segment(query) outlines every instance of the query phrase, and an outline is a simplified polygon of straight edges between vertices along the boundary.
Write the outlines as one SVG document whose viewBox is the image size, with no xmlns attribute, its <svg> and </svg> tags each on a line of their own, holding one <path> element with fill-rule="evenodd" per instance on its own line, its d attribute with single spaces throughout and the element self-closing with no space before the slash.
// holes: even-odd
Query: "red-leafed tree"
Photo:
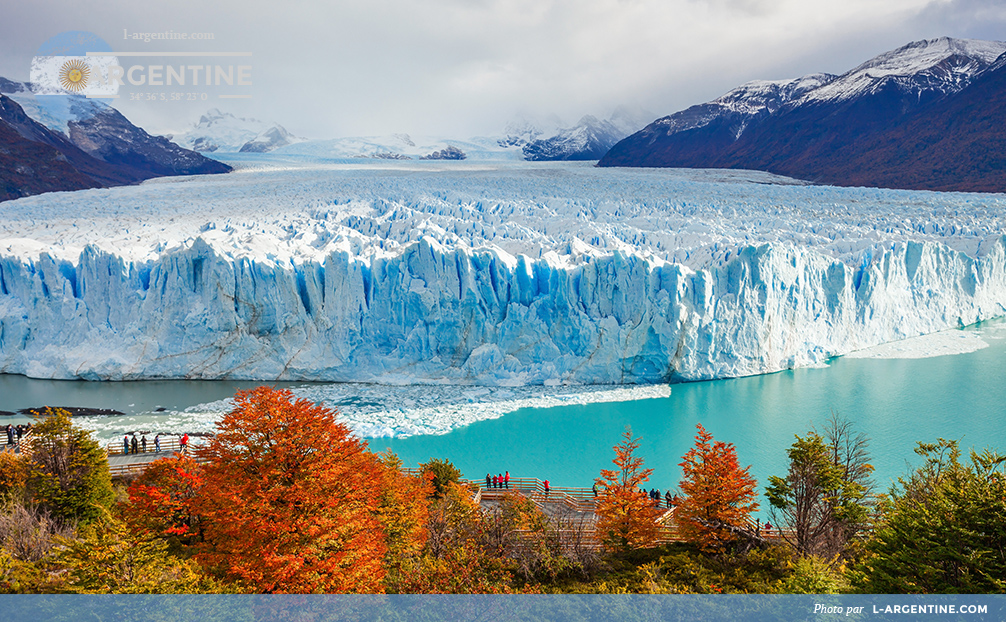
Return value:
<svg viewBox="0 0 1006 622">
<path fill-rule="evenodd" d="M 200 465 L 190 457 L 177 456 L 158 460 L 150 464 L 128 489 L 129 502 L 123 505 L 122 510 L 128 525 L 135 531 L 143 531 L 163 537 L 177 537 L 183 544 L 189 544 L 198 536 L 197 529 L 198 519 L 193 512 L 192 501 L 203 482 Z"/>
<path fill-rule="evenodd" d="M 642 469 L 643 459 L 634 455 L 639 446 L 638 439 L 632 439 L 631 430 L 628 426 L 623 434 L 622 442 L 614 447 L 616 456 L 613 461 L 617 469 L 602 469 L 601 476 L 596 482 L 602 491 L 596 509 L 598 520 L 596 529 L 603 544 L 610 550 L 627 550 L 653 545 L 659 534 L 659 527 L 656 521 L 661 512 L 641 487 L 642 483 L 648 481 L 653 469 Z"/>
<path fill-rule="evenodd" d="M 683 478 L 679 486 L 684 496 L 675 513 L 682 535 L 707 550 L 718 550 L 737 538 L 737 528 L 746 529 L 750 514 L 758 508 L 756 497 L 756 481 L 749 474 L 750 467 L 740 469 L 734 445 L 717 441 L 699 423 L 695 445 L 682 459 Z"/>
<path fill-rule="evenodd" d="M 196 451 L 197 458 L 204 461 L 202 486 L 198 490 L 192 507 L 200 517 L 203 540 L 197 547 L 197 560 L 258 592 L 337 593 L 382 591 L 382 559 L 386 550 L 385 535 L 378 512 L 382 497 L 383 467 L 362 441 L 354 437 L 346 426 L 336 421 L 336 413 L 302 398 L 294 400 L 291 392 L 262 387 L 235 395 L 236 408 L 222 419 L 210 444 Z"/>
</svg>

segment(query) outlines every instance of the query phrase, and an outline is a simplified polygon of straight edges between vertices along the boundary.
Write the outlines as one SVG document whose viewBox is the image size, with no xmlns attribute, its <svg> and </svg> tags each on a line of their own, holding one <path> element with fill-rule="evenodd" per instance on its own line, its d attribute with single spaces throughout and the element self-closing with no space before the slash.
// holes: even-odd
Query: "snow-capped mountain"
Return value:
<svg viewBox="0 0 1006 622">
<path fill-rule="evenodd" d="M 19 162 L 2 170 L 4 188 L 0 195 L 4 199 L 51 191 L 131 184 L 158 176 L 221 173 L 231 170 L 229 166 L 206 158 L 197 153 L 183 149 L 161 137 L 152 136 L 130 122 L 114 108 L 102 102 L 71 94 L 37 95 L 28 84 L 0 78 L 0 92 L 5 100 L 0 109 L 0 123 L 7 126 L 4 149 L 19 151 Z"/>
<path fill-rule="evenodd" d="M 184 132 L 167 136 L 170 140 L 186 148 L 201 152 L 265 152 L 306 140 L 291 134 L 279 124 L 266 122 L 252 118 L 238 117 L 230 113 L 214 108 L 201 116 L 198 122 Z"/>
<path fill-rule="evenodd" d="M 922 99 L 957 93 L 969 85 L 972 80 L 983 72 L 1006 51 L 1006 42 L 956 39 L 943 37 L 938 39 L 917 41 L 873 58 L 839 77 L 809 91 L 797 105 L 840 102 L 882 93 L 888 86 L 894 86 L 898 91 Z"/>
<path fill-rule="evenodd" d="M 403 133 L 382 136 L 352 137 L 324 140 L 312 140 L 284 147 L 274 151 L 278 155 L 285 155 L 314 158 L 342 159 L 431 160 L 460 160 L 464 159 L 491 160 L 518 159 L 519 150 L 499 146 L 495 139 L 487 138 L 481 139 L 459 140 L 437 137 L 421 137 Z"/>
<path fill-rule="evenodd" d="M 223 173 L 231 170 L 228 166 L 176 145 L 160 136 L 153 136 L 131 122 L 117 110 L 103 101 L 69 93 L 57 94 L 36 94 L 30 84 L 16 82 L 4 79 L 0 84 L 0 91 L 18 103 L 27 115 L 52 131 L 68 138 L 71 143 L 95 159 L 115 167 L 116 174 L 104 177 L 101 182 L 132 183 L 159 176 Z"/>
<path fill-rule="evenodd" d="M 575 160 L 596 160 L 605 154 L 609 148 L 622 137 L 615 126 L 606 120 L 600 120 L 593 116 L 587 114 L 575 126 L 561 130 L 557 135 L 548 138 L 533 140 L 522 146 L 522 151 L 525 159 L 533 161 Z"/>
<path fill-rule="evenodd" d="M 69 124 L 89 119 L 103 112 L 110 107 L 101 101 L 67 93 L 55 95 L 48 94 L 40 96 L 36 95 L 30 84 L 14 81 L 0 77 L 0 92 L 14 100 L 30 117 L 53 131 L 69 137 L 70 133 Z"/>
<path fill-rule="evenodd" d="M 555 136 L 563 129 L 563 124 L 557 115 L 551 115 L 544 117 L 534 117 L 521 114 L 512 119 L 505 127 L 502 138 L 497 139 L 497 144 L 502 148 L 517 147 L 522 147 L 526 144 L 537 139 Z"/>
<path fill-rule="evenodd" d="M 790 80 L 766 81 L 762 80 L 749 82 L 710 102 L 693 106 L 687 109 L 656 120 L 652 123 L 668 135 L 705 127 L 714 123 L 727 129 L 727 133 L 735 139 L 739 137 L 749 124 L 761 117 L 774 113 L 785 104 L 800 98 L 807 93 L 833 81 L 837 76 L 817 73 Z"/>
<path fill-rule="evenodd" d="M 303 140 L 294 136 L 281 126 L 277 125 L 267 129 L 250 141 L 241 146 L 238 152 L 247 153 L 264 153 Z"/>
<path fill-rule="evenodd" d="M 70 143 L 68 139 L 31 119 L 15 101 L 5 95 L 0 94 L 0 201 L 49 192 L 77 190 L 103 185 L 92 176 L 102 171 L 102 166 Z M 89 163 L 94 166 L 84 173 L 75 164 L 85 169 Z"/>
<path fill-rule="evenodd" d="M 523 159 L 535 161 L 582 160 L 597 160 L 605 154 L 610 147 L 626 136 L 644 126 L 653 116 L 643 112 L 620 106 L 609 119 L 601 120 L 592 115 L 583 116 L 574 126 L 560 129 L 554 134 L 548 137 L 532 138 L 522 144 Z"/>
<path fill-rule="evenodd" d="M 1006 184 L 990 183 L 990 176 L 1001 176 L 996 161 L 1006 155 L 995 147 L 978 151 L 964 163 L 940 157 L 956 149 L 919 143 L 898 129 L 908 124 L 921 127 L 954 125 L 951 135 L 984 131 L 980 128 L 964 129 L 976 119 L 972 112 L 954 120 L 939 117 L 946 112 L 944 102 L 967 96 L 973 85 L 1000 71 L 994 63 L 1006 52 L 1006 43 L 942 38 L 915 42 L 874 58 L 838 77 L 818 73 L 789 83 L 752 82 L 718 99 L 663 118 L 615 145 L 598 163 L 602 166 L 722 167 L 758 169 L 821 182 L 843 185 L 868 185 L 928 189 L 1006 189 Z"/>
</svg>

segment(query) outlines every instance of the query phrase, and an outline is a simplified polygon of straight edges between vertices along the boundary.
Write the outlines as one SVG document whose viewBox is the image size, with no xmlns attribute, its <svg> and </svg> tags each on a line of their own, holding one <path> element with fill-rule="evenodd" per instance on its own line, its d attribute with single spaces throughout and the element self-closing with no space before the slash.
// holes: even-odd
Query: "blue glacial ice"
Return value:
<svg viewBox="0 0 1006 622">
<path fill-rule="evenodd" d="M 641 384 L 749 375 L 820 363 L 830 357 L 1003 315 L 1006 307 L 1006 196 L 819 187 L 754 172 L 597 169 L 584 164 L 323 162 L 265 157 L 244 159 L 231 175 L 154 180 L 135 187 L 43 195 L 0 204 L 0 372 L 47 378 L 124 379 L 155 378 L 223 378 L 494 385 Z"/>
</svg>

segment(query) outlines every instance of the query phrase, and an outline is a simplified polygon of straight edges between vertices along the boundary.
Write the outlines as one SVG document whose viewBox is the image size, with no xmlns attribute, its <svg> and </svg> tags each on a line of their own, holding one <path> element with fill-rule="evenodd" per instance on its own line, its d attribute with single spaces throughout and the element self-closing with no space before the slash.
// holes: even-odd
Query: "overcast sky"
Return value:
<svg viewBox="0 0 1006 622">
<path fill-rule="evenodd" d="M 279 122 L 298 135 L 319 138 L 399 132 L 464 137 L 499 133 L 514 115 L 542 116 L 555 114 L 570 124 L 586 113 L 604 116 L 623 103 L 664 115 L 713 98 L 747 80 L 787 78 L 818 71 L 840 73 L 877 54 L 914 40 L 944 36 L 1006 40 L 1006 4 L 999 0 L 551 0 L 335 0 L 327 1 L 128 1 L 34 0 L 5 4 L 0 22 L 0 76 L 26 81 L 32 57 L 46 40 L 63 31 L 80 30 L 96 33 L 117 52 L 251 52 L 252 86 L 245 89 L 252 99 L 218 99 L 219 92 L 210 91 L 206 101 L 129 101 L 129 92 L 176 91 L 126 86 L 116 106 L 135 122 L 154 132 L 184 128 L 210 107 Z M 123 32 L 213 33 L 213 41 L 124 42 Z M 233 62 L 224 57 L 194 62 Z M 162 58 L 156 62 L 183 62 L 176 58 Z"/>
</svg>

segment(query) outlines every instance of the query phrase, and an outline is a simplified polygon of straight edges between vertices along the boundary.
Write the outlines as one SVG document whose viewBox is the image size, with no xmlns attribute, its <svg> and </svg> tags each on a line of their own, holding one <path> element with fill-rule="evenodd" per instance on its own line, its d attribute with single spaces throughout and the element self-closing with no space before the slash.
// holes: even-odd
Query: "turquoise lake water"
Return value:
<svg viewBox="0 0 1006 622">
<path fill-rule="evenodd" d="M 964 329 L 989 345 L 973 352 L 925 358 L 879 359 L 834 358 L 827 367 L 795 370 L 754 377 L 674 385 L 669 398 L 520 410 L 496 419 L 474 423 L 444 435 L 369 439 L 372 450 L 394 449 L 408 466 L 433 458 L 448 458 L 472 479 L 507 470 L 514 476 L 548 478 L 555 486 L 589 486 L 602 468 L 610 468 L 613 450 L 627 424 L 641 440 L 640 453 L 654 473 L 649 486 L 664 489 L 675 486 L 681 473 L 678 464 L 693 442 L 696 423 L 701 423 L 719 440 L 736 444 L 741 465 L 752 465 L 752 473 L 763 486 L 769 475 L 785 474 L 787 449 L 794 435 L 822 425 L 833 409 L 869 436 L 877 479 L 883 490 L 916 459 L 913 449 L 918 441 L 933 441 L 938 437 L 960 439 L 965 447 L 993 446 L 1006 451 L 1006 323 L 1002 320 Z M 148 425 L 147 429 L 172 430 L 174 414 L 150 414 L 157 406 L 178 410 L 231 396 L 236 389 L 253 387 L 257 383 L 222 381 L 155 381 L 112 383 L 36 380 L 0 374 L 0 410 L 13 410 L 45 404 L 115 408 L 131 415 L 124 418 L 100 418 L 104 423 L 93 423 L 103 441 L 120 437 L 122 425 Z M 26 417 L 12 417 L 0 423 L 27 421 Z M 290 387 L 304 383 L 279 383 Z"/>
<path fill-rule="evenodd" d="M 1006 343 L 1001 330 L 988 331 L 988 325 L 967 329 L 981 331 L 989 347 L 969 353 L 914 359 L 834 359 L 827 367 L 794 370 L 754 377 L 674 385 L 667 399 L 521 410 L 494 420 L 478 422 L 445 435 L 371 440 L 372 449 L 392 448 L 409 465 L 434 457 L 451 459 L 469 478 L 509 470 L 511 475 L 547 478 L 555 485 L 588 486 L 602 468 L 612 468 L 613 447 L 628 424 L 641 440 L 640 454 L 654 471 L 649 487 L 673 488 L 680 477 L 679 463 L 693 443 L 697 423 L 702 423 L 717 439 L 735 444 L 741 465 L 752 465 L 751 472 L 763 487 L 769 475 L 784 475 L 787 465 L 786 450 L 797 435 L 823 424 L 833 409 L 869 436 L 876 478 L 883 490 L 911 464 L 919 464 L 913 451 L 918 441 L 933 441 L 938 437 L 960 439 L 964 447 L 994 446 L 1006 452 Z"/>
</svg>

